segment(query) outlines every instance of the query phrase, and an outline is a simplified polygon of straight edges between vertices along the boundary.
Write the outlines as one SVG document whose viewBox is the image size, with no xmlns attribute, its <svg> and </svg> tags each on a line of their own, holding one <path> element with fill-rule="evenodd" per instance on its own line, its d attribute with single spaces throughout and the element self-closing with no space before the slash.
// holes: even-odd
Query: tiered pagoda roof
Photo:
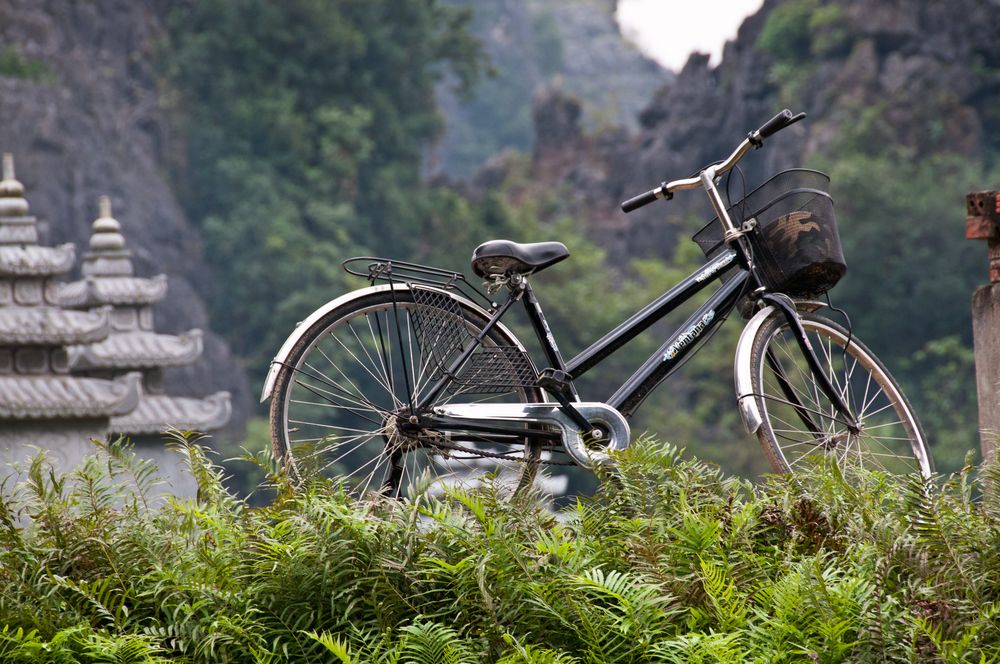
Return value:
<svg viewBox="0 0 1000 664">
<path fill-rule="evenodd" d="M 141 330 L 132 332 L 120 332 L 109 335 L 104 341 L 88 345 L 72 347 L 70 355 L 70 365 L 79 370 L 102 369 L 146 369 L 159 367 L 190 365 L 199 358 L 203 351 L 201 330 L 195 329 L 179 335 L 158 334 Z"/>
<path fill-rule="evenodd" d="M 137 407 L 126 415 L 112 418 L 112 430 L 119 432 L 125 432 L 136 435 L 161 433 L 166 429 L 165 424 L 182 431 L 209 431 L 221 428 L 227 424 L 231 415 L 230 396 L 228 392 L 218 392 L 202 399 L 150 394 L 142 394 Z"/>
<path fill-rule="evenodd" d="M 31 307 L 10 306 L 0 309 L 0 346 L 28 345 L 57 346 L 101 341 L 107 338 L 110 331 L 108 311 L 103 309 L 90 312 L 70 311 L 47 307 Z"/>
<path fill-rule="evenodd" d="M 34 276 L 52 276 L 66 273 L 72 268 L 75 255 L 74 244 L 65 244 L 57 247 L 33 246 L 14 246 L 8 245 L 0 246 L 0 275 L 11 276 L 29 275 Z"/>
<path fill-rule="evenodd" d="M 72 268 L 76 250 L 73 244 L 64 244 L 57 247 L 38 246 L 37 219 L 30 214 L 28 201 L 24 198 L 24 186 L 15 178 L 13 155 L 4 152 L 2 162 L 2 179 L 0 183 L 0 276 L 51 276 L 65 273 Z"/>
<path fill-rule="evenodd" d="M 102 305 L 151 304 L 161 301 L 165 297 L 167 290 L 167 280 L 165 274 L 148 279 L 129 277 L 106 277 L 98 279 L 91 276 L 75 282 L 61 285 L 59 297 L 63 306 L 76 307 L 94 307 Z"/>
<path fill-rule="evenodd" d="M 63 375 L 35 376 L 0 376 L 0 419 L 86 419 L 100 416 L 121 415 L 136 411 L 139 401 L 141 374 L 132 372 L 123 377 L 112 381 Z"/>
<path fill-rule="evenodd" d="M 71 269 L 75 254 L 72 244 L 48 247 L 38 245 L 37 223 L 24 196 L 24 186 L 16 180 L 12 155 L 3 154 L 0 184 L 0 420 L 101 420 L 133 410 L 138 400 L 138 375 L 124 376 L 111 380 L 77 378 L 68 374 L 67 345 L 103 341 L 110 332 L 110 307 L 87 312 L 64 310 L 58 306 L 58 288 L 52 278 Z"/>
<path fill-rule="evenodd" d="M 176 336 L 155 333 L 151 305 L 163 299 L 168 291 L 165 274 L 150 278 L 137 277 L 118 221 L 112 217 L 110 199 L 104 195 L 100 200 L 100 215 L 93 223 L 88 252 L 84 256 L 82 266 L 83 279 L 62 286 L 58 294 L 61 303 L 74 308 L 110 307 L 111 332 L 105 340 L 95 343 L 74 345 L 69 348 L 69 362 L 73 371 L 97 375 L 113 375 L 134 369 L 145 372 L 144 390 L 134 411 L 112 419 L 112 430 L 118 433 L 135 435 L 160 433 L 169 428 L 205 431 L 221 428 L 232 415 L 229 392 L 218 392 L 202 399 L 163 395 L 159 381 L 162 368 L 192 364 L 202 353 L 202 333 L 197 328 Z"/>
</svg>

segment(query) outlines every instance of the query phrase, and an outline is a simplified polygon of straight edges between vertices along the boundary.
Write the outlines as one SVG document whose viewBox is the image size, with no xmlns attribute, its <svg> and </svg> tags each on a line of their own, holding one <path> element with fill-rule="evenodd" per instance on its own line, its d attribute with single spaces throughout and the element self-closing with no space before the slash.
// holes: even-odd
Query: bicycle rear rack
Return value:
<svg viewBox="0 0 1000 664">
<path fill-rule="evenodd" d="M 360 256 L 347 259 L 342 264 L 343 269 L 350 274 L 365 278 L 373 285 L 378 281 L 424 285 L 457 291 L 468 299 L 485 304 L 487 309 L 495 308 L 496 304 L 482 291 L 470 283 L 462 273 L 400 260 L 368 256 Z"/>
</svg>

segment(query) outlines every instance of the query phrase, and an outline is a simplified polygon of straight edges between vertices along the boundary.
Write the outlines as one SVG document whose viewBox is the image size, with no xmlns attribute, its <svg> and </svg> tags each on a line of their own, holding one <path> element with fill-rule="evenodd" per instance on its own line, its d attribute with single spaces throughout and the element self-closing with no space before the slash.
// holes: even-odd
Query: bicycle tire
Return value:
<svg viewBox="0 0 1000 664">
<path fill-rule="evenodd" d="M 452 434 L 449 440 L 428 430 L 409 436 L 401 434 L 404 424 L 394 413 L 404 411 L 411 391 L 419 395 L 442 364 L 461 350 L 433 347 L 439 340 L 419 338 L 415 326 L 421 320 L 439 320 L 464 327 L 471 336 L 478 335 L 487 321 L 479 310 L 443 292 L 424 289 L 439 304 L 417 303 L 410 287 L 385 288 L 360 294 L 317 320 L 292 348 L 276 378 L 270 412 L 270 426 L 275 457 L 297 481 L 320 477 L 335 478 L 354 494 L 404 498 L 428 483 L 432 490 L 446 483 L 477 485 L 487 473 L 495 476 L 510 497 L 532 485 L 540 456 L 540 442 L 526 437 L 521 445 L 500 443 L 473 432 Z M 539 389 L 529 385 L 481 396 L 476 385 L 465 385 L 460 392 L 462 399 L 535 402 L 544 400 Z M 514 336 L 498 324 L 483 341 L 485 347 L 521 347 Z M 439 404 L 455 398 L 455 392 L 443 394 Z"/>
<path fill-rule="evenodd" d="M 807 459 L 821 455 L 832 459 L 848 475 L 854 467 L 897 474 L 918 472 L 925 477 L 930 477 L 934 469 L 926 437 L 906 397 L 883 363 L 859 340 L 837 323 L 817 314 L 800 314 L 801 321 L 819 360 L 834 386 L 842 395 L 860 422 L 861 430 L 856 434 L 851 433 L 809 369 L 804 356 L 782 313 L 776 310 L 762 325 L 752 343 L 750 362 L 753 395 L 763 421 L 757 432 L 760 443 L 773 469 L 780 473 L 792 472 Z M 786 378 L 788 387 L 783 390 L 775 367 L 768 358 L 769 349 Z M 797 397 L 799 410 L 787 395 L 789 390 Z M 805 419 L 811 420 L 812 431 Z"/>
</svg>

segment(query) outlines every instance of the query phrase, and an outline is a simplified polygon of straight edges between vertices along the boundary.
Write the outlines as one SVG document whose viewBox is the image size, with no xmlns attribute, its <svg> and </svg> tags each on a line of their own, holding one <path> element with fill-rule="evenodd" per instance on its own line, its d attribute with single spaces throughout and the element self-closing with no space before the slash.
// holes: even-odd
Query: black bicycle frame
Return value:
<svg viewBox="0 0 1000 664">
<path fill-rule="evenodd" d="M 677 309 L 712 283 L 716 277 L 735 271 L 711 297 L 679 326 L 657 350 L 604 402 L 618 410 L 626 417 L 630 417 L 654 388 L 682 364 L 696 347 L 699 340 L 707 337 L 716 326 L 722 322 L 735 306 L 740 296 L 747 291 L 748 282 L 752 279 L 751 273 L 742 267 L 738 252 L 734 249 L 727 249 L 609 332 L 568 362 L 552 366 L 566 372 L 572 381 L 577 379 L 654 324 Z M 550 334 L 541 334 L 542 328 L 535 324 L 535 330 L 544 349 L 550 346 L 557 357 L 558 353 Z M 540 309 L 536 315 L 544 322 Z M 547 358 L 554 353 L 547 351 Z"/>
<path fill-rule="evenodd" d="M 632 416 L 652 390 L 685 362 L 701 340 L 707 339 L 715 327 L 725 320 L 743 295 L 759 288 L 762 284 L 747 259 L 747 250 L 742 242 L 736 242 L 599 339 L 568 362 L 564 361 L 546 320 L 540 304 L 526 278 L 512 287 L 507 300 L 495 310 L 491 318 L 481 330 L 474 343 L 455 359 L 444 373 L 444 377 L 421 398 L 415 409 L 421 413 L 432 404 L 458 373 L 481 342 L 517 300 L 523 300 L 529 320 L 550 366 L 566 377 L 566 390 L 574 401 L 579 399 L 574 381 L 647 329 L 698 294 L 718 277 L 725 277 L 719 289 L 674 331 L 671 335 L 605 402 L 627 418 Z M 852 428 L 857 426 L 849 407 L 824 373 L 799 321 L 793 303 L 783 296 L 765 293 L 763 299 L 783 313 L 823 391 Z M 786 383 L 782 368 L 769 357 L 781 385 Z M 806 426 L 812 429 L 817 427 L 805 413 Z M 786 390 L 793 407 L 799 400 Z"/>
<path fill-rule="evenodd" d="M 756 278 L 746 269 L 741 250 L 728 248 L 595 342 L 568 362 L 564 361 L 549 327 L 539 302 L 527 281 L 512 289 L 507 301 L 498 308 L 478 336 L 477 342 L 484 338 L 517 299 L 521 299 L 549 365 L 568 374 L 570 379 L 568 387 L 573 397 L 577 399 L 577 392 L 572 382 L 707 287 L 717 277 L 735 271 L 711 297 L 674 332 L 671 336 L 606 402 L 628 418 L 654 388 L 684 362 L 699 340 L 706 337 L 733 309 L 741 295 L 748 291 L 748 282 L 756 286 Z M 474 344 L 448 366 L 444 378 L 422 397 L 417 407 L 418 411 L 431 406 L 479 345 Z"/>
</svg>

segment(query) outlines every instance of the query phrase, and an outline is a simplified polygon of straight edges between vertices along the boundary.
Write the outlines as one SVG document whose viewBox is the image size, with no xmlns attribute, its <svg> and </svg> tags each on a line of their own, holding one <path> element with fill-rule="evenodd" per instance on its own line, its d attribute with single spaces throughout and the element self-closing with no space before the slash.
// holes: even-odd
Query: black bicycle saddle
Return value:
<svg viewBox="0 0 1000 664">
<path fill-rule="evenodd" d="M 523 244 L 505 240 L 491 240 L 480 245 L 474 250 L 472 258 L 472 269 L 476 275 L 484 278 L 493 275 L 501 275 L 510 272 L 522 273 L 537 272 L 568 257 L 570 253 L 563 243 L 555 241 Z"/>
</svg>

